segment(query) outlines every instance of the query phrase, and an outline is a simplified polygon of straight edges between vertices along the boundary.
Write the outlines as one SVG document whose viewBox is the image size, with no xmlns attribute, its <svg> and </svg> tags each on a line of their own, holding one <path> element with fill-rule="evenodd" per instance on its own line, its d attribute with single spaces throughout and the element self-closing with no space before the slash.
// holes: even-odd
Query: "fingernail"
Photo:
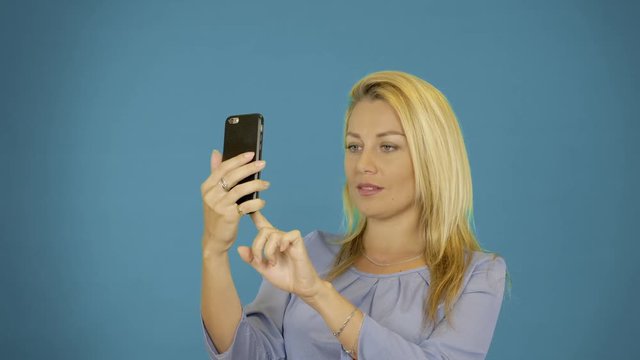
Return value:
<svg viewBox="0 0 640 360">
<path fill-rule="evenodd" d="M 263 160 L 259 160 L 261 161 L 257 161 L 255 162 L 256 166 L 256 167 L 260 168 L 264 166 L 267 163 Z"/>
<path fill-rule="evenodd" d="M 270 185 L 271 184 L 267 181 L 264 182 L 264 187 L 265 189 L 269 187 Z"/>
<path fill-rule="evenodd" d="M 244 157 L 248 159 L 250 159 L 254 156 L 254 152 L 248 152 L 244 154 Z"/>
</svg>

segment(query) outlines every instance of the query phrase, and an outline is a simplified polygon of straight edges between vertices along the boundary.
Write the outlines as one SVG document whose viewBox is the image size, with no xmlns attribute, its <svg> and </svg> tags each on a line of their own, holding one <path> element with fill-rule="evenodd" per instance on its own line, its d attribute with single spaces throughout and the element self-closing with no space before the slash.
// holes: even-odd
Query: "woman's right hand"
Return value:
<svg viewBox="0 0 640 360">
<path fill-rule="evenodd" d="M 204 214 L 203 255 L 207 256 L 211 255 L 216 256 L 226 253 L 235 241 L 239 222 L 242 215 L 262 209 L 266 202 L 260 198 L 246 201 L 237 206 L 236 201 L 245 195 L 268 188 L 269 183 L 263 180 L 254 180 L 235 186 L 239 181 L 246 177 L 258 172 L 264 168 L 266 162 L 262 161 L 249 162 L 254 156 L 253 152 L 245 153 L 222 162 L 222 154 L 215 149 L 211 156 L 211 175 L 201 184 L 201 191 L 203 200 Z M 227 185 L 228 191 L 222 187 L 222 178 Z"/>
</svg>

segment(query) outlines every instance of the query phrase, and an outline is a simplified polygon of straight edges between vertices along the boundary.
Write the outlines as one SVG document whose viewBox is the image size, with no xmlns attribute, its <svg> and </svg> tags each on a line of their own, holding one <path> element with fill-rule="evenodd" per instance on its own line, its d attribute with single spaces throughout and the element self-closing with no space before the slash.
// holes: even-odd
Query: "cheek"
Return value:
<svg viewBox="0 0 640 360">
<path fill-rule="evenodd" d="M 395 179 L 397 179 L 397 184 L 401 193 L 411 195 L 414 191 L 414 175 L 412 166 L 410 162 L 398 162 L 394 169 Z"/>
</svg>

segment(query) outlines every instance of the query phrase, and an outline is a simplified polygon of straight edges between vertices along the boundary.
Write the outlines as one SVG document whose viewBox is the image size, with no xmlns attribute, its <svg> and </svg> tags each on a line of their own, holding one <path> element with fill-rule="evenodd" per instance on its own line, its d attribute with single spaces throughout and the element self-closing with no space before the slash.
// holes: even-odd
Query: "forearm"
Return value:
<svg viewBox="0 0 640 360">
<path fill-rule="evenodd" d="M 242 317 L 242 306 L 230 272 L 228 253 L 215 254 L 203 251 L 203 261 L 201 303 L 201 312 L 203 320 L 211 338 L 220 353 L 224 352 L 232 345 L 236 329 Z"/>
<path fill-rule="evenodd" d="M 345 321 L 354 310 L 355 306 L 334 289 L 331 283 L 327 281 L 323 281 L 323 285 L 317 295 L 311 299 L 304 299 L 307 303 L 321 315 L 328 327 L 332 332 L 336 332 L 341 328 Z M 337 338 L 345 349 L 357 351 L 358 342 L 361 328 L 364 319 L 364 315 L 358 308 L 353 315 Z"/>
</svg>

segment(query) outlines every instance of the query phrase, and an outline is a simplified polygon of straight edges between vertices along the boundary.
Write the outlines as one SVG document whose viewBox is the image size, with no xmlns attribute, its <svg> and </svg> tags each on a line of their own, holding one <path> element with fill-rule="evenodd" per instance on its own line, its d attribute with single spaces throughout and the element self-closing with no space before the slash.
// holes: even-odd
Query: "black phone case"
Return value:
<svg viewBox="0 0 640 360">
<path fill-rule="evenodd" d="M 254 157 L 251 161 L 262 160 L 262 143 L 264 119 L 262 115 L 258 113 L 250 114 L 233 115 L 228 117 L 225 122 L 224 146 L 223 151 L 223 161 L 229 159 L 246 152 L 252 151 L 255 153 Z M 236 202 L 238 205 L 248 200 L 259 198 L 259 193 L 255 192 L 242 197 Z M 237 185 L 256 179 L 260 179 L 260 171 L 239 181 Z"/>
</svg>

